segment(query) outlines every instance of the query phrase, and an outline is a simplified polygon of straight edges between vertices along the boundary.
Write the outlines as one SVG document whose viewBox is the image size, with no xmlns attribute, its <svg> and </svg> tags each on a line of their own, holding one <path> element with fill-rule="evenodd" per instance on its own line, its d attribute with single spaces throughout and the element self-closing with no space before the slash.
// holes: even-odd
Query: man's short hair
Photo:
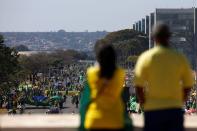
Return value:
<svg viewBox="0 0 197 131">
<path fill-rule="evenodd" d="M 162 38 L 160 39 L 166 38 L 170 38 L 171 34 L 170 29 L 168 25 L 161 22 L 160 22 L 154 26 L 152 36 L 154 38 Z"/>
</svg>

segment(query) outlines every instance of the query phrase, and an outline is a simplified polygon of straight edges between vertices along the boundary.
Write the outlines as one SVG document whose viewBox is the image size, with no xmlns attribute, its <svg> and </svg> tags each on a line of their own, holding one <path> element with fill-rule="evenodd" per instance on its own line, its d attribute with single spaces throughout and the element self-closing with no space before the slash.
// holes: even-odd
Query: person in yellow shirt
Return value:
<svg viewBox="0 0 197 131">
<path fill-rule="evenodd" d="M 184 131 L 183 123 L 184 119 L 183 118 L 183 112 L 182 108 L 185 101 L 190 90 L 194 83 L 194 80 L 192 76 L 192 72 L 190 68 L 189 63 L 186 57 L 182 54 L 175 50 L 170 47 L 169 43 L 170 35 L 171 35 L 169 27 L 167 25 L 160 23 L 154 29 L 153 36 L 156 43 L 155 47 L 141 54 L 136 64 L 134 73 L 135 75 L 134 82 L 136 89 L 136 93 L 138 97 L 139 101 L 141 105 L 144 109 L 145 124 L 144 131 Z"/>
<path fill-rule="evenodd" d="M 124 70 L 116 66 L 116 54 L 114 49 L 111 44 L 101 43 L 95 45 L 96 58 L 98 62 L 98 64 L 94 66 L 88 68 L 87 73 L 87 80 L 88 86 L 90 90 L 90 100 L 89 104 L 86 108 L 85 118 L 84 123 L 85 130 L 92 131 L 123 131 L 125 127 L 124 112 L 124 106 L 121 95 L 122 93 L 125 75 L 125 74 Z M 88 95 L 87 97 L 82 96 L 82 98 L 88 99 Z M 81 113 L 81 118 L 83 118 L 83 113 Z M 82 108 L 83 107 L 83 103 L 81 103 Z M 81 119 L 81 122 L 83 122 L 83 119 Z M 129 124 L 131 125 L 131 121 Z"/>
</svg>

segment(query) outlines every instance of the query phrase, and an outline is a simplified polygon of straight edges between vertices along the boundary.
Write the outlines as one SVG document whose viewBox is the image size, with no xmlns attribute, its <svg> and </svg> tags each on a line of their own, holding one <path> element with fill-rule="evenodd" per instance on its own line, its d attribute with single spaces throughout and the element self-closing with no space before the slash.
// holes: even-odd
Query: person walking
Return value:
<svg viewBox="0 0 197 131">
<path fill-rule="evenodd" d="M 79 100 L 79 96 L 77 94 L 75 97 L 75 102 L 76 108 L 78 108 Z"/>
<path fill-rule="evenodd" d="M 85 130 L 92 131 L 120 131 L 124 130 L 124 104 L 122 100 L 121 93 L 122 93 L 125 75 L 125 71 L 117 66 L 116 63 L 116 54 L 114 49 L 111 44 L 101 43 L 97 43 L 95 46 L 96 58 L 98 62 L 98 64 L 87 69 L 87 85 L 84 90 L 82 95 L 81 102 L 81 108 L 85 107 L 85 115 L 83 117 L 83 113 L 81 109 L 80 108 L 81 118 L 81 125 L 85 127 Z M 90 89 L 90 96 L 86 96 L 84 95 L 86 90 Z M 91 99 L 88 103 L 84 104 L 83 100 L 88 100 L 86 99 Z M 131 121 L 129 124 L 131 125 Z M 84 120 L 83 118 L 85 116 Z M 81 127 L 80 130 L 82 129 Z"/>
<path fill-rule="evenodd" d="M 183 104 L 186 100 L 189 92 L 194 83 L 194 81 L 190 67 L 187 58 L 182 54 L 171 48 L 169 40 L 170 40 L 171 33 L 169 27 L 165 24 L 161 23 L 156 25 L 153 31 L 153 37 L 155 41 L 156 45 L 155 47 L 141 54 L 139 58 L 135 67 L 135 76 L 134 81 L 136 89 L 137 96 L 141 105 L 144 109 L 145 124 L 144 131 L 183 131 L 184 129 L 183 124 L 184 120 L 183 115 L 183 109 L 182 111 Z"/>
</svg>

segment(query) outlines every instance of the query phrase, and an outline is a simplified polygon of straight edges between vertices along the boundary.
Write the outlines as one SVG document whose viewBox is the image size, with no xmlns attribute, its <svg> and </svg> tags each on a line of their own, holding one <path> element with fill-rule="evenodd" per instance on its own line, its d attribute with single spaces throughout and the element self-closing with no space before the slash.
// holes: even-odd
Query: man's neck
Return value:
<svg viewBox="0 0 197 131">
<path fill-rule="evenodd" d="M 170 47 L 168 42 L 156 42 L 157 47 L 158 46 L 169 47 Z"/>
</svg>

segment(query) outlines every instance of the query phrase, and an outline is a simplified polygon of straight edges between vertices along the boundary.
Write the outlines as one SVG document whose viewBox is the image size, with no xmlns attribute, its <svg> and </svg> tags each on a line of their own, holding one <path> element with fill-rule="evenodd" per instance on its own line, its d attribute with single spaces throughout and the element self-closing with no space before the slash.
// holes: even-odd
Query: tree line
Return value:
<svg viewBox="0 0 197 131">
<path fill-rule="evenodd" d="M 134 66 L 135 63 L 139 55 L 144 51 L 148 49 L 148 36 L 147 36 L 144 34 L 131 29 L 125 29 L 127 30 L 122 30 L 115 32 L 109 33 L 106 37 L 102 39 L 97 41 L 97 43 L 106 43 L 113 44 L 115 49 L 116 49 L 117 54 L 118 58 L 118 61 L 119 65 L 123 65 L 122 66 L 130 64 L 130 66 Z"/>
</svg>

